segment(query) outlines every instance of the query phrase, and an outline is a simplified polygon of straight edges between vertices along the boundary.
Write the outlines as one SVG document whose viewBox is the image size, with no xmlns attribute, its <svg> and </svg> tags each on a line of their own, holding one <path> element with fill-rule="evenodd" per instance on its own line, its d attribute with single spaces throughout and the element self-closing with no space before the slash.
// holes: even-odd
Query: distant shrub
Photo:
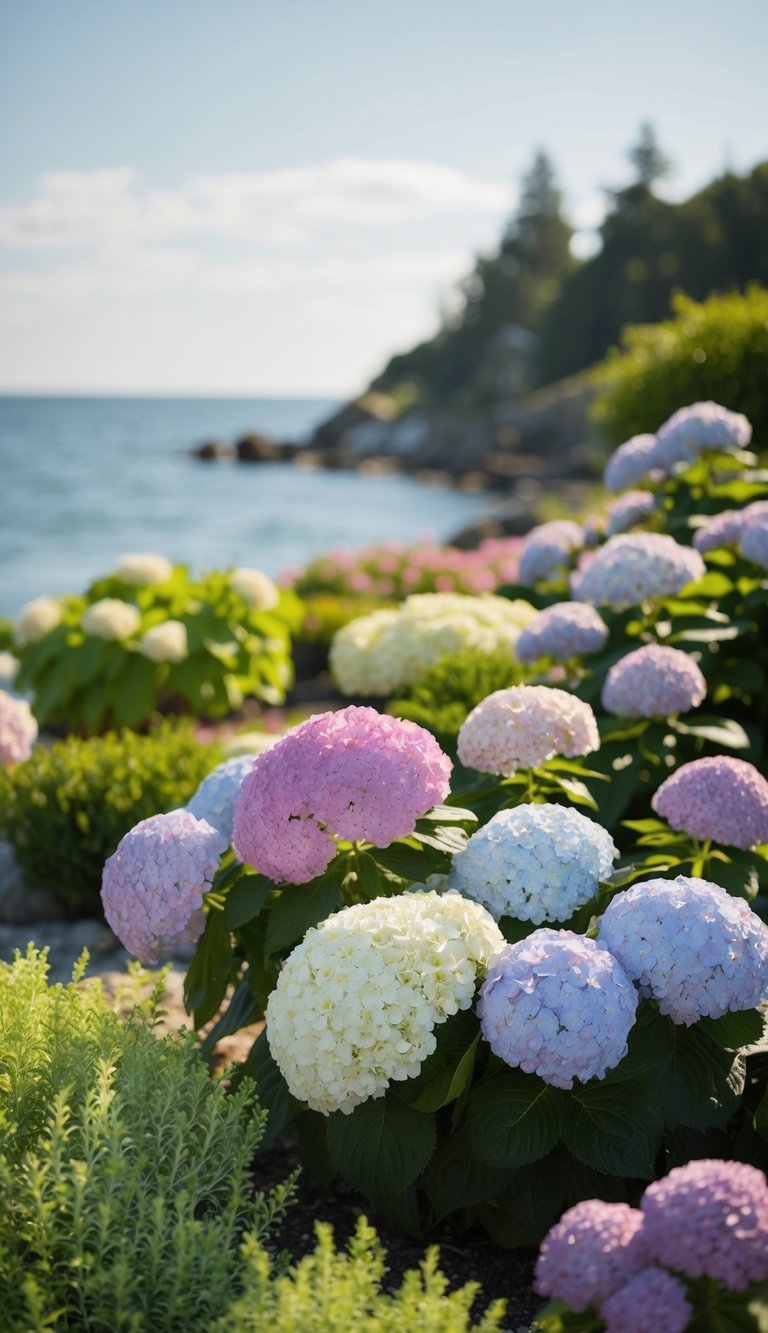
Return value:
<svg viewBox="0 0 768 1333">
<path fill-rule="evenodd" d="M 436 665 L 425 672 L 417 681 L 389 703 L 388 712 L 417 723 L 432 732 L 446 748 L 453 749 L 459 731 L 470 711 L 483 699 L 493 692 L 519 683 L 523 678 L 523 671 L 507 651 L 480 653 L 471 648 L 446 656 Z"/>
<path fill-rule="evenodd" d="M 220 757 L 216 745 L 202 745 L 196 740 L 190 723 L 165 721 L 144 737 L 127 730 L 85 740 L 73 736 L 56 742 L 48 749 L 38 745 L 28 760 L 0 776 L 0 828 L 11 843 L 20 866 L 30 882 L 49 888 L 78 907 L 95 907 L 101 913 L 100 894 L 102 867 L 125 833 L 141 819 L 185 804 Z"/>
<path fill-rule="evenodd" d="M 755 438 L 763 441 L 768 435 L 768 290 L 753 285 L 746 294 L 712 295 L 701 304 L 678 292 L 672 299 L 673 317 L 658 324 L 631 325 L 624 328 L 621 348 L 612 348 L 593 374 L 599 388 L 592 412 L 611 443 L 618 444 L 634 435 L 657 429 L 680 405 L 711 399 L 744 412 L 753 425 Z"/>
</svg>

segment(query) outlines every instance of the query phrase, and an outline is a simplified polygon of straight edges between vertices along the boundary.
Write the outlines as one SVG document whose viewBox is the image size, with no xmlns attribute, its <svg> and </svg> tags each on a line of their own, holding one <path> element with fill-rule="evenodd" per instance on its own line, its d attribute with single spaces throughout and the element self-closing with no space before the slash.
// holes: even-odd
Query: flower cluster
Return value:
<svg viewBox="0 0 768 1333">
<path fill-rule="evenodd" d="M 20 662 L 13 654 L 7 651 L 0 651 L 0 688 L 8 690 L 12 690 L 19 670 Z"/>
<path fill-rule="evenodd" d="M 0 689 L 0 765 L 9 766 L 22 762 L 29 758 L 38 733 L 38 725 L 27 702 Z"/>
<path fill-rule="evenodd" d="M 648 1262 L 640 1240 L 644 1217 L 640 1211 L 624 1203 L 612 1203 L 592 1198 L 579 1203 L 567 1210 L 547 1234 L 540 1248 L 535 1270 L 535 1288 L 541 1295 L 566 1302 L 574 1311 L 583 1312 L 590 1306 L 598 1306 L 618 1288 L 635 1276 Z"/>
<path fill-rule="evenodd" d="M 669 1015 L 675 1023 L 688 1026 L 704 1017 L 717 1018 L 728 1012 L 754 1008 L 768 992 L 768 930 L 743 899 L 734 898 L 721 887 L 703 879 L 679 876 L 672 880 L 652 879 L 635 885 L 614 898 L 598 922 L 598 937 L 637 985 L 642 995 L 655 998 L 662 1013 Z"/>
<path fill-rule="evenodd" d="M 691 404 L 676 411 L 657 431 L 652 456 L 653 464 L 669 471 L 678 464 L 692 462 L 706 451 L 730 452 L 745 448 L 752 439 L 752 426 L 743 414 L 733 412 L 712 401 Z"/>
<path fill-rule="evenodd" d="M 515 651 L 519 662 L 529 664 L 544 656 L 560 661 L 596 652 L 603 648 L 608 638 L 608 629 L 596 609 L 587 603 L 573 602 L 563 602 L 551 605 L 536 615 L 520 634 Z"/>
<path fill-rule="evenodd" d="M 660 474 L 655 470 L 653 455 L 656 439 L 653 434 L 641 434 L 632 437 L 617 448 L 608 460 L 604 470 L 604 482 L 607 489 L 613 492 L 618 492 L 633 486 L 647 479 L 659 479 Z"/>
<path fill-rule="evenodd" d="M 614 1291 L 601 1305 L 600 1312 L 605 1324 L 605 1333 L 686 1333 L 693 1311 L 684 1285 L 675 1275 L 652 1263 L 639 1272 L 625 1284 Z"/>
<path fill-rule="evenodd" d="M 682 546 L 669 536 L 655 533 L 643 533 L 634 535 L 618 535 L 610 538 L 572 577 L 572 592 L 577 600 L 599 605 L 607 605 L 617 610 L 629 608 L 647 600 L 675 595 L 687 583 L 700 579 L 706 571 L 702 556 L 691 548 Z"/>
<path fill-rule="evenodd" d="M 641 490 L 631 490 L 620 496 L 609 505 L 606 515 L 606 532 L 608 536 L 617 535 L 643 522 L 654 512 L 656 503 L 655 497 L 652 492 Z"/>
<path fill-rule="evenodd" d="M 140 822 L 122 838 L 115 852 L 105 863 L 102 881 L 102 901 L 107 922 L 126 948 L 145 964 L 156 964 L 160 955 L 183 943 L 195 943 L 204 929 L 203 895 L 209 890 L 226 842 L 218 830 L 184 810 L 176 810 L 166 814 L 155 815 Z"/>
<path fill-rule="evenodd" d="M 629 718 L 667 717 L 698 707 L 706 696 L 706 681 L 699 667 L 692 657 L 680 650 L 656 644 L 648 644 L 630 652 L 612 667 L 607 674 L 601 694 L 602 705 L 608 713 Z"/>
<path fill-rule="evenodd" d="M 279 592 L 273 581 L 260 570 L 248 568 L 237 568 L 230 574 L 230 584 L 232 588 L 243 600 L 250 609 L 258 611 L 271 611 L 279 602 Z"/>
<path fill-rule="evenodd" d="M 566 691 L 544 686 L 517 686 L 493 692 L 472 710 L 460 730 L 458 738 L 458 756 L 462 763 L 479 771 L 508 776 L 520 768 L 536 767 L 557 755 L 575 757 L 598 749 L 600 743 L 596 720 L 590 706 Z"/>
<path fill-rule="evenodd" d="M 517 581 L 520 537 L 486 538 L 476 549 L 468 550 L 425 543 L 411 547 L 393 542 L 374 544 L 354 553 L 343 549 L 333 551 L 311 562 L 301 571 L 284 573 L 280 580 L 304 597 L 327 593 L 347 596 L 350 592 L 358 596 L 398 602 L 415 593 L 454 592 L 475 595 L 491 592 L 500 585 Z"/>
<path fill-rule="evenodd" d="M 504 942 L 498 928 L 485 910 L 454 895 L 426 892 L 376 900 L 343 909 L 309 931 L 285 963 L 268 1003 L 266 1017 L 269 1046 L 293 1096 L 325 1115 L 339 1110 L 346 1114 L 367 1099 L 381 1097 L 391 1081 L 413 1078 L 436 1045 L 434 1028 L 452 1014 L 471 1005 L 478 975 Z"/>
<path fill-rule="evenodd" d="M 274 879 L 303 883 L 321 874 L 336 853 L 334 836 L 383 846 L 412 832 L 417 819 L 448 794 L 451 763 L 429 732 L 413 723 L 378 714 L 373 708 L 351 706 L 341 711 L 314 715 L 257 757 L 243 783 L 235 807 L 233 842 L 238 856 Z"/>
<path fill-rule="evenodd" d="M 652 809 L 678 831 L 683 831 L 695 838 L 706 839 L 748 850 L 768 840 L 768 782 L 752 764 L 731 756 L 719 755 L 692 761 L 680 767 L 662 783 L 651 800 Z"/>
<path fill-rule="evenodd" d="M 148 629 L 139 642 L 139 650 L 144 656 L 157 663 L 165 662 L 178 663 L 186 659 L 188 655 L 188 639 L 186 625 L 179 620 L 169 619 Z"/>
<path fill-rule="evenodd" d="M 698 551 L 703 554 L 711 550 L 729 546 L 738 547 L 750 526 L 755 522 L 759 527 L 768 513 L 768 501 L 756 501 L 738 510 L 725 509 L 714 515 L 694 533 L 693 544 Z"/>
<path fill-rule="evenodd" d="M 627 1037 L 633 1025 L 638 994 L 617 959 L 603 946 L 570 931 L 540 928 L 518 944 L 509 945 L 493 960 L 480 994 L 477 1010 L 483 1035 L 496 1055 L 510 1065 L 540 1076 L 547 1083 L 563 1089 L 571 1089 L 574 1081 L 601 1078 L 619 1063 L 627 1051 Z"/>
<path fill-rule="evenodd" d="M 137 631 L 141 618 L 138 608 L 120 599 L 104 598 L 88 606 L 82 615 L 82 627 L 87 634 L 106 640 L 117 640 L 130 638 Z"/>
<path fill-rule="evenodd" d="M 562 576 L 570 564 L 573 553 L 583 547 L 583 534 L 581 526 L 572 520 L 554 520 L 539 525 L 531 530 L 525 538 L 521 549 L 518 576 L 520 583 L 529 585 L 541 580 L 555 579 Z"/>
<path fill-rule="evenodd" d="M 526 804 L 499 812 L 471 836 L 465 848 L 454 856 L 448 886 L 483 904 L 496 919 L 506 915 L 540 924 L 544 921 L 563 922 L 597 893 L 599 882 L 609 874 L 618 851 L 607 831 L 572 808 L 551 804 Z"/>
<path fill-rule="evenodd" d="M 46 636 L 60 624 L 63 615 L 61 603 L 53 597 L 40 597 L 28 603 L 22 608 L 15 626 L 15 638 L 20 647 L 35 643 Z"/>
<path fill-rule="evenodd" d="M 185 807 L 195 818 L 205 821 L 220 832 L 230 844 L 232 838 L 235 804 L 245 777 L 251 772 L 256 757 L 256 753 L 246 753 L 225 760 L 206 776 Z"/>
<path fill-rule="evenodd" d="M 115 575 L 126 583 L 138 587 L 150 586 L 167 582 L 173 576 L 173 564 L 163 556 L 149 553 L 129 553 L 120 558 L 115 570 Z"/>
<path fill-rule="evenodd" d="M 740 553 L 747 559 L 758 565 L 763 569 L 768 570 L 768 514 L 764 513 L 757 517 L 752 518 L 744 528 L 739 545 Z"/>
</svg>

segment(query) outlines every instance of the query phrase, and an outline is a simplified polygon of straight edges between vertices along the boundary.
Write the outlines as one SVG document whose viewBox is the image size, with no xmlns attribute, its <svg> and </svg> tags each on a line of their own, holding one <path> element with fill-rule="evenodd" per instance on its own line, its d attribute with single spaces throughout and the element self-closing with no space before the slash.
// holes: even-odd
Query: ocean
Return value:
<svg viewBox="0 0 768 1333">
<path fill-rule="evenodd" d="M 286 463 L 248 465 L 231 462 L 204 463 L 188 455 L 188 449 L 208 439 L 234 440 L 252 429 L 280 439 L 305 441 L 316 424 L 329 415 L 337 403 L 331 399 L 68 397 L 0 396 L 0 616 L 15 616 L 23 604 L 37 596 L 82 592 L 91 580 L 112 570 L 119 556 L 128 552 L 156 552 L 199 571 L 240 565 L 260 568 L 274 577 L 334 547 L 353 549 L 387 538 L 411 542 L 427 536 L 442 540 L 490 511 L 486 497 L 427 487 L 403 476 L 364 477 L 352 472 L 302 470 Z"/>
</svg>

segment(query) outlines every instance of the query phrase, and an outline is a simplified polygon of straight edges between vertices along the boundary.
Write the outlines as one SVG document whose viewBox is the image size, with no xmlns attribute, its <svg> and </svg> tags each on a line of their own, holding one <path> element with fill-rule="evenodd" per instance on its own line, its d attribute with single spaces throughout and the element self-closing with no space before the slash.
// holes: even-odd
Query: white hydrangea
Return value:
<svg viewBox="0 0 768 1333">
<path fill-rule="evenodd" d="M 170 619 L 163 623 L 153 626 L 145 632 L 139 644 L 139 649 L 142 654 L 156 663 L 166 662 L 179 663 L 188 657 L 188 640 L 186 627 L 182 621 Z"/>
<path fill-rule="evenodd" d="M 266 1009 L 267 1034 L 271 1051 L 293 1096 L 326 1116 L 340 1109 L 345 1115 L 367 1099 L 383 1096 L 391 1080 L 401 1081 L 417 1075 L 425 1058 L 436 1049 L 435 1027 L 452 1014 L 471 1005 L 477 980 L 505 943 L 497 926 L 483 908 L 455 894 L 408 893 L 346 908 L 310 930 L 285 963 Z"/>
<path fill-rule="evenodd" d="M 129 639 L 137 630 L 141 619 L 140 613 L 133 605 L 119 599 L 105 598 L 94 603 L 85 610 L 82 619 L 82 626 L 86 633 L 107 640 Z"/>
<path fill-rule="evenodd" d="M 230 585 L 243 599 L 249 608 L 259 611 L 268 611 L 274 608 L 279 602 L 279 592 L 277 586 L 268 576 L 258 569 L 240 567 L 232 571 L 230 578 Z"/>
<path fill-rule="evenodd" d="M 20 647 L 38 642 L 59 625 L 63 614 L 61 604 L 53 597 L 40 597 L 28 603 L 22 608 L 15 627 L 15 638 Z"/>
<path fill-rule="evenodd" d="M 173 565 L 168 559 L 160 555 L 149 553 L 128 553 L 120 557 L 114 573 L 125 582 L 138 587 L 149 586 L 166 582 L 173 576 Z"/>
<path fill-rule="evenodd" d="M 11 653 L 3 650 L 0 654 L 0 688 L 8 690 L 11 690 L 15 682 L 18 672 L 20 664 L 19 660 Z"/>
</svg>

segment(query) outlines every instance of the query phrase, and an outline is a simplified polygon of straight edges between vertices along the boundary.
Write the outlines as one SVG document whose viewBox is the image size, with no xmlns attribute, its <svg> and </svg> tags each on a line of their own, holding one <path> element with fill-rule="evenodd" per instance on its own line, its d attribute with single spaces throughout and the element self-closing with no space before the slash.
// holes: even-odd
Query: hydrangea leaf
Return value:
<svg viewBox="0 0 768 1333">
<path fill-rule="evenodd" d="M 375 1201 L 387 1202 L 396 1199 L 426 1167 L 435 1147 L 436 1131 L 433 1117 L 420 1113 L 390 1093 L 383 1098 L 369 1099 L 360 1105 L 348 1116 L 337 1111 L 328 1118 L 327 1141 L 328 1150 L 339 1171 L 349 1183 Z"/>
<path fill-rule="evenodd" d="M 564 1140 L 571 1152 L 586 1165 L 616 1176 L 633 1176 L 650 1180 L 654 1174 L 654 1163 L 661 1137 L 662 1126 L 653 1083 L 645 1075 L 626 1080 L 610 1077 L 575 1086 L 568 1096 L 563 1133 Z"/>
<path fill-rule="evenodd" d="M 262 1149 L 271 1146 L 283 1131 L 297 1105 L 292 1098 L 285 1080 L 270 1051 L 266 1029 L 263 1029 L 251 1048 L 247 1058 L 234 1077 L 248 1076 L 254 1080 L 255 1092 L 260 1107 L 268 1112 L 267 1128 L 261 1145 Z"/>
<path fill-rule="evenodd" d="M 473 1091 L 468 1102 L 468 1121 L 474 1153 L 483 1161 L 501 1167 L 522 1167 L 542 1157 L 558 1142 L 562 1131 L 564 1103 L 562 1093 L 546 1084 L 537 1076 L 510 1069 L 484 1080 Z"/>
<path fill-rule="evenodd" d="M 223 1000 L 229 979 L 232 963 L 232 957 L 229 931 L 221 911 L 216 910 L 209 913 L 205 930 L 199 941 L 185 978 L 184 989 L 184 999 L 187 1010 L 193 1013 L 196 1028 L 201 1027 L 213 1017 Z"/>
<path fill-rule="evenodd" d="M 224 904 L 224 918 L 228 927 L 233 930 L 242 926 L 259 915 L 273 883 L 266 877 L 252 872 L 242 872 L 228 892 Z"/>
<path fill-rule="evenodd" d="M 300 885 L 289 885 L 281 889 L 270 909 L 266 940 L 266 953 L 273 954 L 294 944 L 303 937 L 307 930 L 330 915 L 341 905 L 341 891 L 338 878 L 334 872 L 327 872 L 308 883 Z"/>
<path fill-rule="evenodd" d="M 482 1203 L 493 1197 L 514 1178 L 515 1168 L 503 1168 L 481 1161 L 473 1150 L 469 1129 L 466 1122 L 440 1144 L 427 1169 L 424 1182 L 427 1195 L 439 1218 L 459 1209 Z"/>
</svg>

